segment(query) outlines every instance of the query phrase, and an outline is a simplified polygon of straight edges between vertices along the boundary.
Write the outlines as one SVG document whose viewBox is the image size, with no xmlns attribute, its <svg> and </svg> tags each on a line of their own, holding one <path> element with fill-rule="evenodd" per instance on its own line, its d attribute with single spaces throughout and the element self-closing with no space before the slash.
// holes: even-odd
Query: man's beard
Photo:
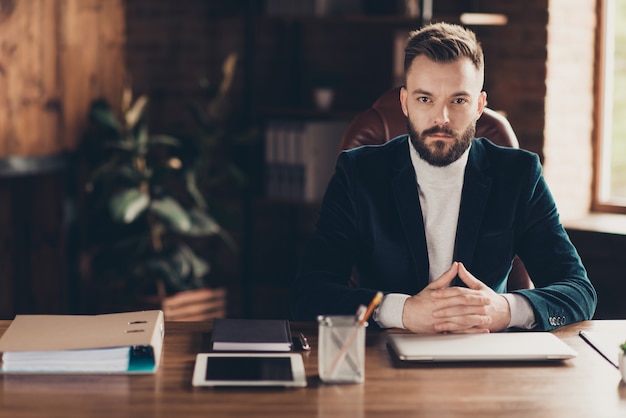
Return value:
<svg viewBox="0 0 626 418">
<path fill-rule="evenodd" d="M 468 148 L 473 140 L 476 130 L 476 121 L 470 124 L 463 133 L 459 135 L 447 126 L 442 127 L 436 126 L 423 131 L 419 134 L 409 118 L 406 120 L 411 142 L 422 159 L 434 166 L 442 167 L 450 164 L 459 159 Z M 426 145 L 426 137 L 437 133 L 443 133 L 452 136 L 456 140 L 446 152 L 447 142 L 440 140 L 433 141 L 431 147 Z"/>
</svg>

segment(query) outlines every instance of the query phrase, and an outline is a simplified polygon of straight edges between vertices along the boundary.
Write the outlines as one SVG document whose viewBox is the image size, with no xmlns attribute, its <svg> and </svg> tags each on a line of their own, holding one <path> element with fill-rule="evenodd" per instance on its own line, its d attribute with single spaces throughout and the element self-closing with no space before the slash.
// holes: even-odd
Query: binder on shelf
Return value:
<svg viewBox="0 0 626 418">
<path fill-rule="evenodd" d="M 307 202 L 314 202 L 321 201 L 326 190 L 329 181 L 333 174 L 339 153 L 339 149 L 342 137 L 349 125 L 346 121 L 312 121 L 306 123 L 304 131 L 302 135 L 302 160 L 304 168 L 304 182 L 303 199 Z"/>
<path fill-rule="evenodd" d="M 213 351 L 278 351 L 280 352 L 291 351 L 293 345 L 290 330 L 290 325 L 288 320 L 269 319 L 251 319 L 219 318 L 213 320 L 213 328 L 211 336 Z"/>
<path fill-rule="evenodd" d="M 17 315 L 0 339 L 0 350 L 2 357 L 0 372 L 5 373 L 153 373 L 159 368 L 164 334 L 164 321 L 163 312 L 159 310 L 146 311 L 93 315 Z"/>
<path fill-rule="evenodd" d="M 270 197 L 275 197 L 279 196 L 280 171 L 278 167 L 280 162 L 279 161 L 278 151 L 279 147 L 279 133 L 280 127 L 274 122 L 270 122 L 267 127 L 265 133 L 265 160 L 266 182 L 266 194 Z"/>
<path fill-rule="evenodd" d="M 306 202 L 317 202 L 321 200 L 334 170 L 339 151 L 340 142 L 343 134 L 348 127 L 348 123 L 344 121 L 306 121 L 274 120 L 269 122 L 265 133 L 266 141 L 265 147 L 266 183 L 267 197 L 274 198 L 296 200 L 302 200 Z"/>
</svg>

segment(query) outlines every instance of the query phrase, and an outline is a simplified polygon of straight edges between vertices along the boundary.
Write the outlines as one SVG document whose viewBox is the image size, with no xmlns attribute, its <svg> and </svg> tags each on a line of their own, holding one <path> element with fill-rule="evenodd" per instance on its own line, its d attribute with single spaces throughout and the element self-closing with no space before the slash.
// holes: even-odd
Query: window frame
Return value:
<svg viewBox="0 0 626 418">
<path fill-rule="evenodd" d="M 593 144 L 593 163 L 592 200 L 591 211 L 596 212 L 617 213 L 626 214 L 626 201 L 605 200 L 601 198 L 603 193 L 602 189 L 603 173 L 610 165 L 610 156 L 603 146 L 604 138 L 611 114 L 605 111 L 608 107 L 606 103 L 609 99 L 605 94 L 606 86 L 612 80 L 612 75 L 607 73 L 607 69 L 614 67 L 607 64 L 613 60 L 607 54 L 608 47 L 612 44 L 613 40 L 607 35 L 614 23 L 607 19 L 615 13 L 610 13 L 614 0 L 597 0 L 597 17 L 595 59 L 595 102 Z"/>
</svg>

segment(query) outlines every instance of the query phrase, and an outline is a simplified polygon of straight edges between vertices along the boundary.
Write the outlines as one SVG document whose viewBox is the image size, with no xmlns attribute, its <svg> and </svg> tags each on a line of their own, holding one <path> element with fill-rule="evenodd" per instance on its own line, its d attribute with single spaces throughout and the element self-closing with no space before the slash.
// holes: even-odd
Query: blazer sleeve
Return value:
<svg viewBox="0 0 626 418">
<path fill-rule="evenodd" d="M 319 314 L 353 315 L 360 304 L 368 304 L 377 292 L 373 289 L 350 287 L 349 282 L 357 251 L 358 233 L 357 227 L 358 217 L 357 197 L 358 187 L 349 153 L 343 152 L 339 156 L 335 172 L 329 183 L 323 201 L 315 231 L 306 246 L 291 291 L 291 312 L 294 319 L 300 321 L 314 321 Z"/>
<path fill-rule="evenodd" d="M 561 223 L 555 202 L 542 174 L 541 167 L 537 156 L 533 154 L 525 190 L 522 193 L 520 201 L 521 207 L 520 238 L 517 243 L 517 253 L 523 261 L 536 287 L 532 289 L 514 291 L 528 299 L 535 314 L 536 330 L 549 330 L 571 323 L 591 319 L 595 311 L 597 300 L 596 292 L 588 277 L 579 255 Z"/>
</svg>

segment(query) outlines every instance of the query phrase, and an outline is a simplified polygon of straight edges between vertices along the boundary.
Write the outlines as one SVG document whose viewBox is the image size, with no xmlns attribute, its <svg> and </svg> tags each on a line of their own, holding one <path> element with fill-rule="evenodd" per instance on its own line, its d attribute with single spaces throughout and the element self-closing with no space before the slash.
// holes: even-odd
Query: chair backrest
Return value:
<svg viewBox="0 0 626 418">
<path fill-rule="evenodd" d="M 349 126 L 342 139 L 340 148 L 342 150 L 354 148 L 361 145 L 372 145 L 384 143 L 400 135 L 408 133 L 407 128 L 406 118 L 401 109 L 399 97 L 400 88 L 392 88 L 379 97 L 370 108 L 357 115 Z M 509 122 L 504 116 L 486 106 L 482 115 L 477 122 L 476 131 L 476 137 L 486 137 L 497 145 L 515 148 L 519 148 L 519 143 L 515 133 Z"/>
<path fill-rule="evenodd" d="M 351 149 L 363 145 L 371 145 L 382 144 L 398 136 L 408 132 L 406 118 L 401 108 L 399 96 L 401 88 L 393 88 L 377 99 L 371 107 L 355 117 L 344 134 L 340 146 L 341 150 Z M 515 148 L 519 148 L 519 142 L 508 120 L 502 115 L 491 109 L 486 107 L 477 122 L 476 129 L 476 136 L 488 138 L 497 145 Z M 516 256 L 514 260 L 512 270 L 509 276 L 508 285 L 508 290 L 535 288 L 521 260 Z"/>
</svg>

